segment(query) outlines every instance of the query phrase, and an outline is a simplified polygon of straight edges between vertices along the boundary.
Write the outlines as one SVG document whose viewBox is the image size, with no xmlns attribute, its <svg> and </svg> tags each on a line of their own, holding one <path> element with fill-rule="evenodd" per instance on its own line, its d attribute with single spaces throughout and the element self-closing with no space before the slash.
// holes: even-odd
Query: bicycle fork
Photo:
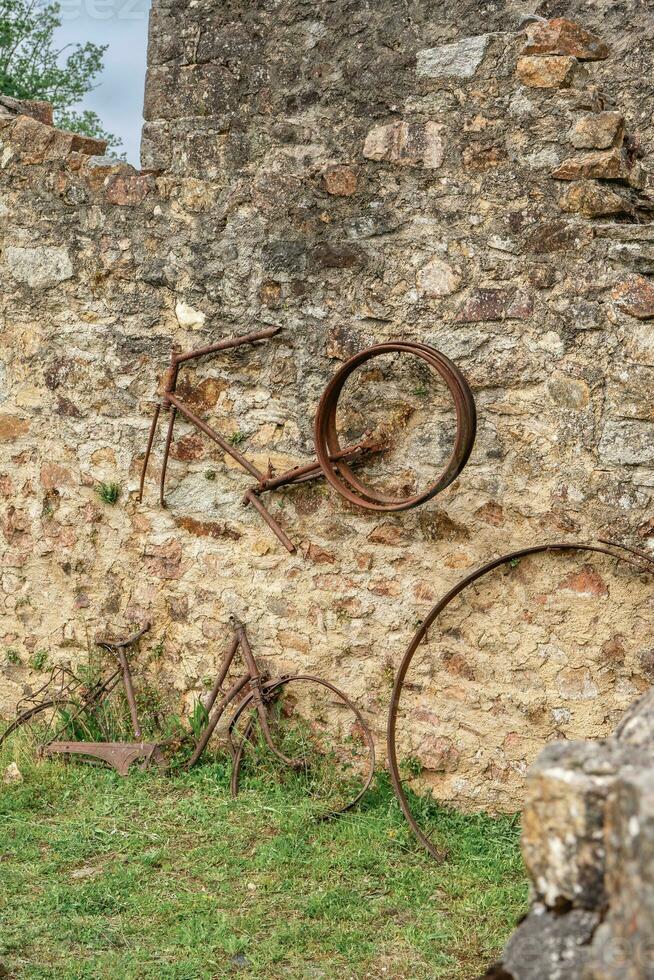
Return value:
<svg viewBox="0 0 654 980">
<path fill-rule="evenodd" d="M 224 712 L 229 704 L 236 699 L 242 690 L 249 686 L 249 693 L 246 697 L 254 706 L 266 744 L 272 753 L 285 764 L 294 769 L 300 769 L 303 764 L 301 760 L 289 758 L 275 746 L 268 722 L 264 686 L 260 672 L 249 643 L 244 625 L 233 618 L 235 633 L 205 707 L 209 715 L 207 723 L 185 768 L 190 769 L 199 761 Z M 222 692 L 222 684 L 225 679 L 239 646 L 248 669 L 247 673 L 238 678 L 227 692 Z M 251 732 L 252 720 L 247 725 L 245 739 Z M 219 694 L 224 694 L 219 702 Z"/>
<path fill-rule="evenodd" d="M 271 752 L 285 764 L 294 769 L 299 769 L 303 765 L 302 760 L 288 757 L 275 746 L 269 727 L 261 676 L 258 667 L 251 650 L 244 627 L 240 626 L 239 631 L 239 636 L 244 658 L 249 669 L 251 678 L 251 690 L 252 702 L 256 708 L 259 721 L 265 741 Z"/>
</svg>

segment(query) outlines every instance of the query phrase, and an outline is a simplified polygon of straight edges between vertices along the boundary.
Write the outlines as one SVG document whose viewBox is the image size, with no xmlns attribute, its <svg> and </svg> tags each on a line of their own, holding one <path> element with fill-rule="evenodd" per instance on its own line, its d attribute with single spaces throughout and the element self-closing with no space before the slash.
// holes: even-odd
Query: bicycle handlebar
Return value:
<svg viewBox="0 0 654 980">
<path fill-rule="evenodd" d="M 117 641 L 101 638 L 96 641 L 98 645 L 110 650 L 114 651 L 126 648 L 134 644 L 146 633 L 151 629 L 151 622 L 146 622 L 138 631 L 129 637 L 123 640 Z"/>
</svg>

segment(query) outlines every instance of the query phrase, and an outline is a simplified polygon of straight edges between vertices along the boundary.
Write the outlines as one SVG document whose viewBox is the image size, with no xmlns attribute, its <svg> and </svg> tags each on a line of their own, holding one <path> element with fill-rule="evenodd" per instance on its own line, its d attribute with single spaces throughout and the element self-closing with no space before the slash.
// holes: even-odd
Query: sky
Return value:
<svg viewBox="0 0 654 980">
<path fill-rule="evenodd" d="M 147 46 L 148 15 L 150 0 L 60 0 L 62 25 L 55 36 L 58 45 L 88 41 L 109 46 L 104 58 L 105 68 L 97 86 L 76 109 L 91 109 L 97 112 L 105 129 L 121 138 L 128 161 L 138 167 L 140 162 L 140 139 Z"/>
</svg>

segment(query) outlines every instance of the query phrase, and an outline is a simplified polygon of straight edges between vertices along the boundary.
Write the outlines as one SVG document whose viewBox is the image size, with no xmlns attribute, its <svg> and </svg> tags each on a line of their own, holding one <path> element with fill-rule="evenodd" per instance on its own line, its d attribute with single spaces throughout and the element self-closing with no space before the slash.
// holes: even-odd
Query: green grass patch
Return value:
<svg viewBox="0 0 654 980">
<path fill-rule="evenodd" d="M 230 799 L 227 762 L 219 760 L 172 777 L 134 772 L 127 780 L 106 769 L 55 761 L 36 763 L 23 769 L 23 783 L 0 787 L 0 961 L 12 975 L 29 978 L 121 978 L 139 980 L 233 977 L 296 980 L 308 978 L 392 978 L 470 980 L 480 974 L 497 953 L 526 905 L 527 887 L 518 845 L 519 828 L 516 818 L 492 819 L 483 815 L 465 816 L 431 804 L 424 812 L 450 855 L 440 867 L 414 841 L 383 773 L 359 809 L 326 823 L 313 820 L 300 793 L 251 775 L 237 800 Z"/>
</svg>

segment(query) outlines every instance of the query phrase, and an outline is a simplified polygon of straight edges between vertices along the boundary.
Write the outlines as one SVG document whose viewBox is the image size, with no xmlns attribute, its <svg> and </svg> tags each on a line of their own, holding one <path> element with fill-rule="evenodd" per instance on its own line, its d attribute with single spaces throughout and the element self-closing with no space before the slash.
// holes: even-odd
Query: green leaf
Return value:
<svg viewBox="0 0 654 980">
<path fill-rule="evenodd" d="M 57 47 L 54 38 L 56 30 L 61 26 L 60 5 L 42 0 L 0 0 L 0 92 L 21 99 L 47 100 L 54 106 L 58 125 L 104 139 L 114 148 L 122 144 L 114 135 L 105 133 L 97 115 L 91 111 L 77 112 L 72 108 L 79 104 L 87 93 L 97 87 L 97 79 L 103 69 L 103 61 L 107 46 L 88 42 Z"/>
</svg>

